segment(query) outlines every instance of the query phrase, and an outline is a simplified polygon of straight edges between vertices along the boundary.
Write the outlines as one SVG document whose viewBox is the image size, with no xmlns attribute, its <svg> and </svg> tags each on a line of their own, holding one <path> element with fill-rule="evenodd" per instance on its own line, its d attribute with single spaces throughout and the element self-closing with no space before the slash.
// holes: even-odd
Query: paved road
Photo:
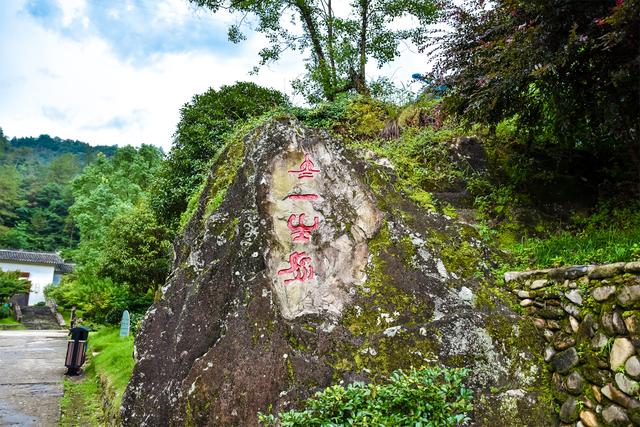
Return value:
<svg viewBox="0 0 640 427">
<path fill-rule="evenodd" d="M 60 413 L 59 401 L 63 393 L 62 379 L 65 372 L 64 361 L 66 350 L 66 331 L 26 330 L 22 331 L 0 331 L 0 426 L 57 426 Z"/>
</svg>

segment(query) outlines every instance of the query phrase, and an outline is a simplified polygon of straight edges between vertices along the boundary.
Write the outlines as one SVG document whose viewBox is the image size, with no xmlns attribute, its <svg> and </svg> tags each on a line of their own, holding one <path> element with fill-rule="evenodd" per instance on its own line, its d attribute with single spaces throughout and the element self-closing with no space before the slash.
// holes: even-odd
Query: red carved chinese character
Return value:
<svg viewBox="0 0 640 427">
<path fill-rule="evenodd" d="M 304 252 L 293 252 L 289 258 L 290 267 L 286 269 L 281 269 L 276 273 L 279 275 L 290 273 L 294 274 L 293 278 L 283 280 L 285 285 L 286 285 L 294 281 L 298 281 L 302 282 L 313 279 L 314 275 L 313 267 L 311 264 L 311 258 Z"/>
<path fill-rule="evenodd" d="M 304 160 L 301 164 L 299 170 L 288 170 L 289 173 L 298 173 L 298 179 L 309 178 L 314 178 L 314 173 L 318 173 L 321 171 L 318 169 L 314 169 L 314 163 L 310 159 L 308 154 L 305 154 Z"/>
<path fill-rule="evenodd" d="M 304 225 L 304 218 L 305 214 L 301 213 L 298 217 L 298 224 L 295 226 L 294 221 L 297 215 L 293 214 L 288 218 L 287 225 L 292 232 L 293 241 L 309 241 L 312 231 L 318 228 L 318 217 L 314 217 L 314 221 L 312 225 Z"/>
<path fill-rule="evenodd" d="M 316 200 L 319 196 L 316 194 L 291 194 L 286 197 L 293 200 Z"/>
</svg>

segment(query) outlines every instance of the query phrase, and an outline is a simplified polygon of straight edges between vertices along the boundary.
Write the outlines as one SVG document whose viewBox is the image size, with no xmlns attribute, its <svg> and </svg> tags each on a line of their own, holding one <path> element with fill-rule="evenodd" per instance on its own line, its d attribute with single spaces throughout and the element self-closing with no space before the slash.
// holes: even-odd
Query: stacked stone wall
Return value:
<svg viewBox="0 0 640 427">
<path fill-rule="evenodd" d="M 595 266 L 579 266 L 522 272 L 510 272 L 505 274 L 506 285 L 517 295 L 521 307 L 544 336 L 547 345 L 542 350 L 552 381 L 552 393 L 557 404 L 556 409 L 563 426 L 640 426 L 640 262 L 629 262 Z"/>
</svg>

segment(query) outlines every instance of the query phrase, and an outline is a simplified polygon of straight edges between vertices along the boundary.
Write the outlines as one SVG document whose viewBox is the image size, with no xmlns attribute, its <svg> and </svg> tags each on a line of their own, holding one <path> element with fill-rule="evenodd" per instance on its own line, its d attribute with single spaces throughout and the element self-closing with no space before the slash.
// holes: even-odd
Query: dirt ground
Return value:
<svg viewBox="0 0 640 427">
<path fill-rule="evenodd" d="M 62 379 L 65 372 L 64 359 L 66 351 L 66 331 L 25 330 L 21 331 L 0 331 L 0 426 L 57 426 L 60 413 L 60 399 L 63 393 Z"/>
</svg>

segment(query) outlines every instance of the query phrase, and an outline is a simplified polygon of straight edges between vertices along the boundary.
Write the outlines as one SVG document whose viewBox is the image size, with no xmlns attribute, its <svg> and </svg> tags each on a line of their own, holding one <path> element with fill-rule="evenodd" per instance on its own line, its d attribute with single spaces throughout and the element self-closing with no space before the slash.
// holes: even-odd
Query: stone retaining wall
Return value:
<svg viewBox="0 0 640 427">
<path fill-rule="evenodd" d="M 640 261 L 596 266 L 580 266 L 523 272 L 509 272 L 504 275 L 507 286 L 520 298 L 520 305 L 544 336 L 547 344 L 542 350 L 552 376 L 552 393 L 559 407 L 559 416 L 563 426 L 623 426 L 640 425 L 640 285 Z"/>
</svg>

